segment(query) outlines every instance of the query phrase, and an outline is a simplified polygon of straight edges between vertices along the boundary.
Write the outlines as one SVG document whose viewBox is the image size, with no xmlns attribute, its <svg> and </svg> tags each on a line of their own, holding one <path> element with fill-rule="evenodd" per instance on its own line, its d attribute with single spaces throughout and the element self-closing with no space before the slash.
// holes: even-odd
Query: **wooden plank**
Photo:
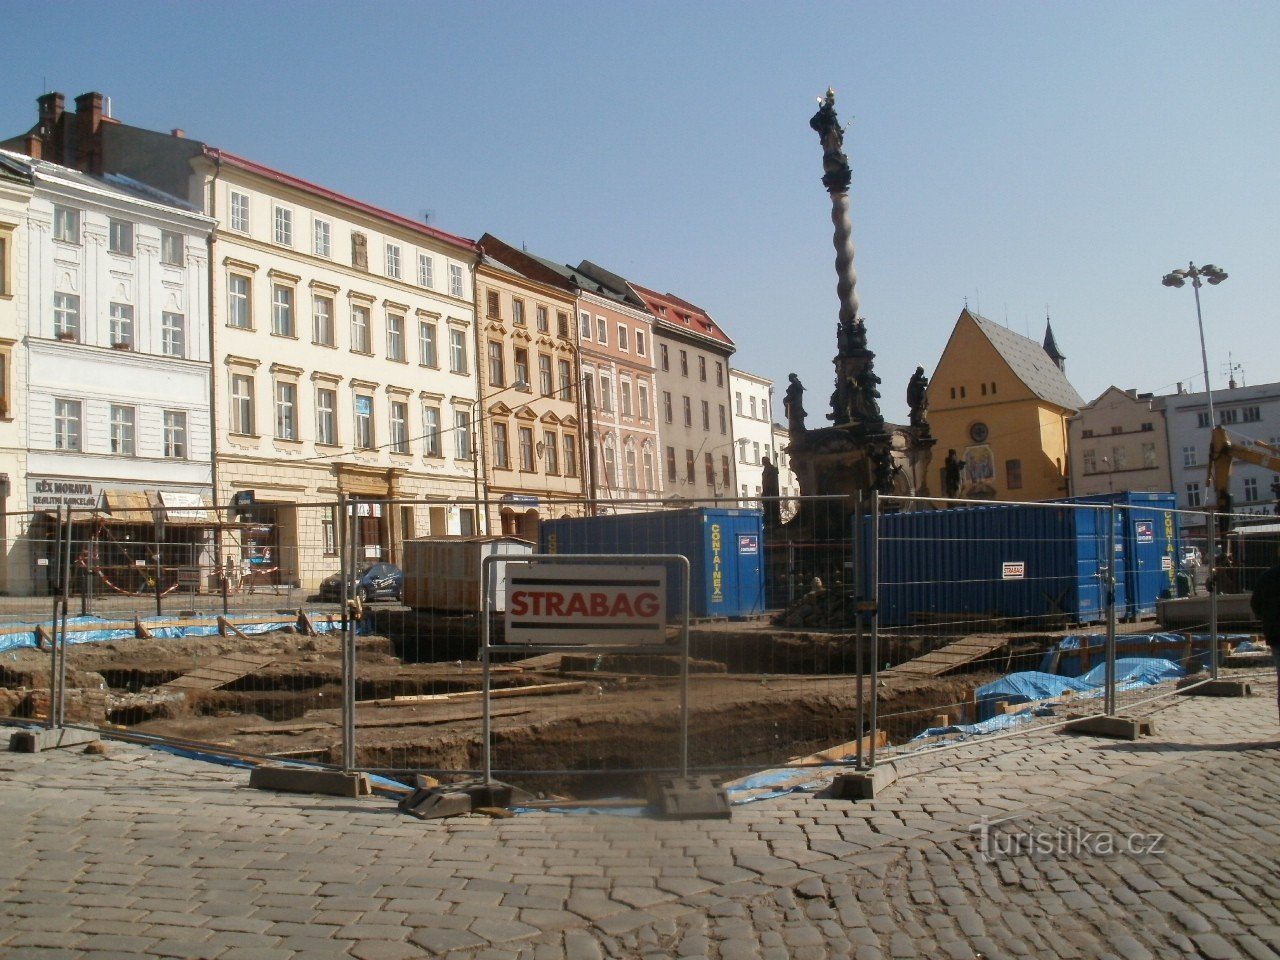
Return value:
<svg viewBox="0 0 1280 960">
<path fill-rule="evenodd" d="M 211 662 L 165 684 L 161 685 L 159 689 L 194 689 L 213 690 L 235 681 L 275 661 L 275 655 L 229 654 Z"/>
<path fill-rule="evenodd" d="M 807 756 L 793 758 L 788 761 L 787 766 L 810 765 L 840 761 L 856 755 L 858 751 L 859 741 L 856 740 L 837 745 Z M 877 748 L 887 747 L 889 742 L 887 730 L 878 730 L 874 736 L 875 744 Z M 861 739 L 861 743 L 864 754 L 869 751 L 874 735 L 869 734 Z"/>
<path fill-rule="evenodd" d="M 357 721 L 357 728 L 386 728 L 439 725 L 446 723 L 478 720 L 482 718 L 482 713 L 471 709 L 465 712 L 439 716 L 375 719 Z M 312 722 L 267 726 L 238 728 L 235 732 L 241 736 L 268 735 L 290 735 L 329 730 L 336 731 L 340 729 L 340 723 Z M 531 707 L 517 707 L 491 711 L 491 718 L 501 718 L 519 716 L 533 712 Z"/>
<path fill-rule="evenodd" d="M 357 706 L 395 707 L 410 706 L 418 704 L 461 702 L 483 698 L 483 690 L 469 690 L 435 695 L 415 695 L 381 699 L 357 701 Z M 504 688 L 489 691 L 491 699 L 525 696 L 553 695 L 581 691 L 591 687 L 590 683 L 583 681 L 571 681 Z"/>
</svg>

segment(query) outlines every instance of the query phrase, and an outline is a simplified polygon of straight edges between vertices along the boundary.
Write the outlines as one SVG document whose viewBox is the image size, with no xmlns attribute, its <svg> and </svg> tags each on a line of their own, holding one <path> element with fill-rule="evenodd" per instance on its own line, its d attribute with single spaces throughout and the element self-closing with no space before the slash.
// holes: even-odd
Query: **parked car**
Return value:
<svg viewBox="0 0 1280 960">
<path fill-rule="evenodd" d="M 361 567 L 352 579 L 350 595 L 365 601 L 384 599 L 400 601 L 403 594 L 404 574 L 400 567 L 395 564 L 386 562 L 375 562 Z M 321 600 L 341 601 L 343 594 L 341 574 L 333 574 L 322 581 L 319 588 L 319 596 Z"/>
</svg>

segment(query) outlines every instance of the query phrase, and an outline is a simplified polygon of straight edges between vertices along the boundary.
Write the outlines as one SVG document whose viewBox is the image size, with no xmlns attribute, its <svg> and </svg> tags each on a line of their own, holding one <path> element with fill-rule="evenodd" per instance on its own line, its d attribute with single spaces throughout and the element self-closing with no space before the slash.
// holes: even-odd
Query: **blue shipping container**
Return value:
<svg viewBox="0 0 1280 960">
<path fill-rule="evenodd" d="M 1111 494 L 1067 499 L 1060 502 L 1091 504 L 1115 504 L 1117 508 L 1117 535 L 1124 546 L 1118 553 L 1117 576 L 1123 579 L 1125 586 L 1124 599 L 1117 595 L 1117 616 L 1130 621 L 1156 615 L 1158 599 L 1177 596 L 1178 547 L 1180 535 L 1176 498 L 1173 493 L 1121 492 Z"/>
<path fill-rule="evenodd" d="M 948 615 L 992 617 L 1030 626 L 1043 622 L 1091 623 L 1105 620 L 1104 570 L 1108 539 L 1108 510 L 1101 508 L 1009 504 L 884 515 L 880 521 L 879 568 L 880 625 L 891 627 L 946 620 Z M 1126 603 L 1126 583 L 1118 574 L 1117 605 Z M 1124 553 L 1123 537 L 1116 536 L 1117 562 Z M 869 592 L 869 573 L 863 587 Z M 865 541 L 870 545 L 869 523 Z"/>
<path fill-rule="evenodd" d="M 690 616 L 700 618 L 722 617 L 740 618 L 761 614 L 764 610 L 763 512 L 759 510 L 698 508 L 692 509 L 547 520 L 541 524 L 540 543 L 542 553 L 625 555 L 677 554 L 688 558 L 690 566 Z M 678 573 L 674 565 L 668 569 L 668 609 L 673 617 L 684 611 Z"/>
</svg>

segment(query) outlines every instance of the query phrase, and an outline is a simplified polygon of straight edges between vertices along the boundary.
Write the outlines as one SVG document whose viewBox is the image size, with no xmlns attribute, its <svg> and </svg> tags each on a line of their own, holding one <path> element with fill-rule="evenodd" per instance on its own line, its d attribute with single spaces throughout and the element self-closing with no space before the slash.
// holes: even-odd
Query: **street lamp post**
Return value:
<svg viewBox="0 0 1280 960">
<path fill-rule="evenodd" d="M 1172 271 L 1163 277 L 1162 282 L 1165 286 L 1176 288 L 1184 286 L 1187 280 L 1191 280 L 1194 292 L 1208 408 L 1209 426 L 1211 433 L 1216 424 L 1209 373 L 1199 292 L 1202 285 L 1202 279 L 1212 285 L 1217 285 L 1228 277 L 1226 271 L 1212 264 L 1198 267 L 1191 261 L 1187 268 Z M 1213 450 L 1209 450 L 1209 495 L 1216 504 Z"/>
</svg>

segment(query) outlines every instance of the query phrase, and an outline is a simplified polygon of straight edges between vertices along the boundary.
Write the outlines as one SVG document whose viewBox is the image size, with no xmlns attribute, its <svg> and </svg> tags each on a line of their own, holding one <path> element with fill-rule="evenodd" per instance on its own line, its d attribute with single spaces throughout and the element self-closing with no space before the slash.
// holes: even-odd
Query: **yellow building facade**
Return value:
<svg viewBox="0 0 1280 960">
<path fill-rule="evenodd" d="M 1014 501 L 1034 501 L 1066 496 L 1069 491 L 1068 421 L 1085 403 L 1067 379 L 1050 329 L 1042 345 L 983 317 L 966 307 L 961 313 L 931 379 L 929 390 L 929 422 L 938 442 L 933 460 L 940 490 L 945 490 L 944 463 L 951 450 L 961 463 L 959 496 L 963 498 Z"/>
</svg>

